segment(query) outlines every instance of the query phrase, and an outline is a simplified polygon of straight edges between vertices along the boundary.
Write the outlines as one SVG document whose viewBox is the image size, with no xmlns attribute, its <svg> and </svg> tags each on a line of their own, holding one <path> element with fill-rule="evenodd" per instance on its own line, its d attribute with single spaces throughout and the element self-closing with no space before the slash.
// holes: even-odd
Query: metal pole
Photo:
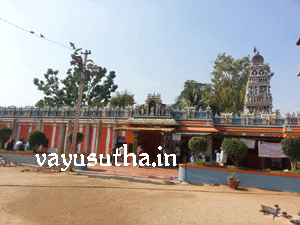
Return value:
<svg viewBox="0 0 300 225">
<path fill-rule="evenodd" d="M 86 49 L 85 53 L 81 53 L 85 55 L 82 71 L 81 78 L 80 77 L 79 93 L 76 110 L 74 126 L 72 141 L 71 152 L 73 158 L 73 154 L 75 154 L 77 134 L 78 130 L 79 116 L 81 105 L 82 98 L 83 92 L 84 81 L 85 77 L 86 65 L 87 59 L 87 55 L 90 54 L 90 50 L 89 53 Z M 71 163 L 69 167 L 69 171 L 73 171 L 73 163 Z M 71 161 L 71 158 L 70 159 Z"/>
</svg>

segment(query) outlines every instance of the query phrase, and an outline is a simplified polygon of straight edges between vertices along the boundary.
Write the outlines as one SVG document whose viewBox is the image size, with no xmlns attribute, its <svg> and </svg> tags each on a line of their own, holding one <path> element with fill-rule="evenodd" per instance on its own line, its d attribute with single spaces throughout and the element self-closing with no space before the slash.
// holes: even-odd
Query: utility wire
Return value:
<svg viewBox="0 0 300 225">
<path fill-rule="evenodd" d="M 39 35 L 34 32 L 35 31 L 30 31 L 16 25 L 12 23 L 1 18 L 0 19 L 1 20 L 7 23 L 20 29 L 31 34 L 41 38 L 45 40 L 61 46 L 71 50 L 73 50 L 72 48 L 59 43 L 46 38 L 45 37 L 45 36 L 41 34 Z"/>
</svg>

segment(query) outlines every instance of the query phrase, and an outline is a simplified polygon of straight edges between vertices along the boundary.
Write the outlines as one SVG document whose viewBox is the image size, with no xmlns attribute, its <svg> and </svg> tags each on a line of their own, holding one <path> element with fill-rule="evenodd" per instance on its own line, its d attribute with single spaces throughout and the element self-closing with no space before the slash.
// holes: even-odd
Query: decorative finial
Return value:
<svg viewBox="0 0 300 225">
<path fill-rule="evenodd" d="M 255 45 L 254 47 L 254 55 L 256 52 L 257 51 Z"/>
</svg>

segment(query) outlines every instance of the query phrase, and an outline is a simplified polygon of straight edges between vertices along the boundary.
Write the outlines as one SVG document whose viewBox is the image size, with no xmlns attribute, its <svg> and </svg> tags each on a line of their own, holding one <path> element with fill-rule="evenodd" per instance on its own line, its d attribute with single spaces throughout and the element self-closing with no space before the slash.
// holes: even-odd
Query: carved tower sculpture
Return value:
<svg viewBox="0 0 300 225">
<path fill-rule="evenodd" d="M 250 72 L 246 88 L 245 102 L 244 107 L 245 112 L 256 113 L 262 113 L 266 114 L 272 112 L 272 96 L 270 92 L 270 77 L 267 73 L 266 66 L 264 63 L 264 58 L 256 50 L 256 48 L 253 49 L 255 54 L 252 60 L 250 66 Z"/>
</svg>

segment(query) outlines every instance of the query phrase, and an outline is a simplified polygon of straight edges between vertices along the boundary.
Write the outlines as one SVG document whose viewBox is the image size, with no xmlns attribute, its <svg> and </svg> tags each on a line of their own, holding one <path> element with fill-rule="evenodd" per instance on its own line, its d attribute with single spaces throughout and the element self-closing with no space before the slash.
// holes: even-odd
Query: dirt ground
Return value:
<svg viewBox="0 0 300 225">
<path fill-rule="evenodd" d="M 259 211 L 261 204 L 272 206 L 278 203 L 282 210 L 287 212 L 295 218 L 299 218 L 296 213 L 300 208 L 300 194 L 267 191 L 250 188 L 237 190 L 232 190 L 227 186 L 213 186 L 207 185 L 199 186 L 174 183 L 161 179 L 155 179 L 141 180 L 137 178 L 131 179 L 117 179 L 102 175 L 90 177 L 67 172 L 53 173 L 49 170 L 45 172 L 32 172 L 33 167 L 20 166 L 16 167 L 0 167 L 0 224 L 113 224 L 152 224 L 173 224 L 253 224 L 291 224 L 288 219 L 279 216 L 273 221 L 271 215 L 264 215 Z"/>
</svg>

